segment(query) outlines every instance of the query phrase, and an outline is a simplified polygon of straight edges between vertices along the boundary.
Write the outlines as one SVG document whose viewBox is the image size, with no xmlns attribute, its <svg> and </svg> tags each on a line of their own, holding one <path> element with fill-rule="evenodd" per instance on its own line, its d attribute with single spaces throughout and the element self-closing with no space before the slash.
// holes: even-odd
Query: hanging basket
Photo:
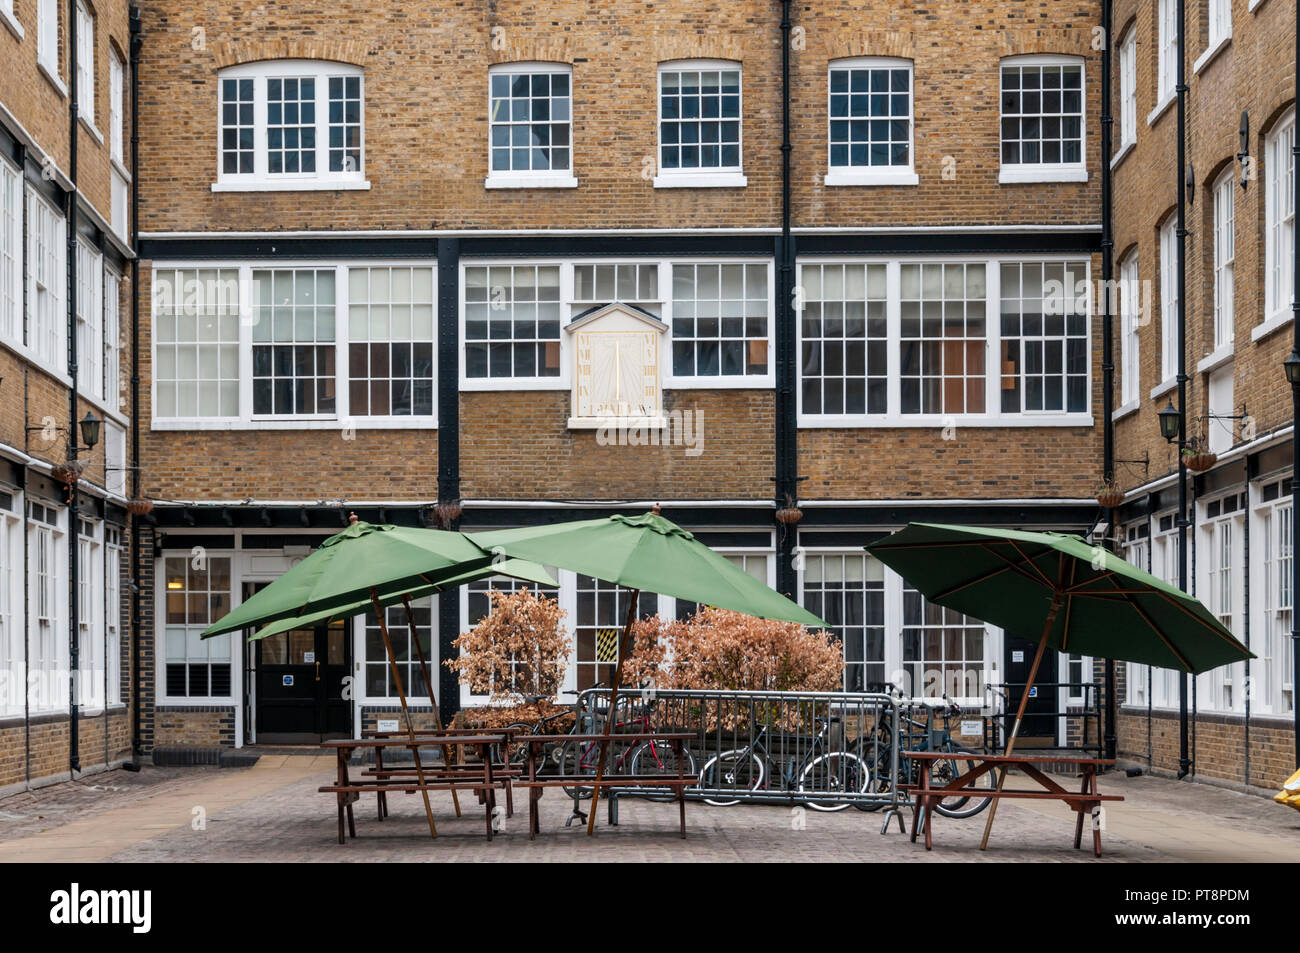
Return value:
<svg viewBox="0 0 1300 953">
<path fill-rule="evenodd" d="M 126 507 L 130 514 L 136 516 L 143 516 L 149 514 L 154 507 L 153 501 L 143 498 L 133 498 L 127 502 Z"/>
<path fill-rule="evenodd" d="M 1112 486 L 1108 486 L 1101 489 L 1097 492 L 1096 497 L 1098 504 L 1105 509 L 1112 509 L 1118 507 L 1123 503 L 1125 496 L 1124 491 Z"/>
<path fill-rule="evenodd" d="M 777 510 L 775 516 L 777 521 L 785 525 L 793 525 L 797 524 L 801 521 L 803 514 L 802 510 L 796 506 L 787 505 Z"/>
<path fill-rule="evenodd" d="M 68 486 L 76 484 L 85 468 L 85 464 L 81 460 L 76 461 L 65 461 L 53 466 L 50 475 L 56 480 Z"/>
<path fill-rule="evenodd" d="M 1218 459 L 1217 454 L 1209 451 L 1198 451 L 1184 454 L 1184 463 L 1188 470 L 1198 473 L 1206 472 L 1214 467 Z"/>
</svg>

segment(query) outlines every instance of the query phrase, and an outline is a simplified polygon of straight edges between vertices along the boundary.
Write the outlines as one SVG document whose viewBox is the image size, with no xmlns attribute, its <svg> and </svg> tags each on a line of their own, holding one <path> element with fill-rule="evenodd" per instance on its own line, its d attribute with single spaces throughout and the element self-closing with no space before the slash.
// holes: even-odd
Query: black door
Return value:
<svg viewBox="0 0 1300 953">
<path fill-rule="evenodd" d="M 344 697 L 344 680 L 351 672 L 351 648 L 346 623 L 339 622 L 286 632 L 253 642 L 253 666 L 256 685 L 256 740 L 262 744 L 313 744 L 329 738 L 348 738 L 352 732 L 351 700 Z"/>
<path fill-rule="evenodd" d="M 1057 745 L 1058 718 L 1061 713 L 1058 704 L 1058 653 L 1048 646 L 1044 652 L 1026 707 L 1025 715 L 1017 741 L 1017 747 L 1047 747 Z M 1019 638 L 1007 633 L 1005 639 L 1005 667 L 1008 698 L 1003 740 L 1010 735 L 1038 645 L 1037 641 Z"/>
</svg>

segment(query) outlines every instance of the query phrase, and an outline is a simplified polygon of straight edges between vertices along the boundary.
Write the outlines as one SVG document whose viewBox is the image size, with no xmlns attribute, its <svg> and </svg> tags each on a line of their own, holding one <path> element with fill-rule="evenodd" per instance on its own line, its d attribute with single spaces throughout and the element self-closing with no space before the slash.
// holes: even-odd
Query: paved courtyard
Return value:
<svg viewBox="0 0 1300 953">
<path fill-rule="evenodd" d="M 162 862 L 187 861 L 562 861 L 566 860 L 705 861 L 1096 862 L 1089 851 L 1072 850 L 1073 816 L 1064 805 L 1012 801 L 1000 807 L 988 852 L 977 851 L 985 820 L 935 818 L 935 850 L 927 852 L 894 829 L 881 836 L 882 816 L 852 810 L 831 814 L 777 807 L 688 805 L 688 838 L 678 838 L 676 805 L 625 799 L 618 828 L 606 827 L 602 808 L 594 839 L 578 826 L 564 828 L 569 803 L 552 791 L 542 799 L 542 835 L 529 842 L 524 797 L 494 842 L 485 841 L 483 814 L 470 796 L 462 795 L 464 817 L 455 818 L 449 794 L 433 795 L 439 840 L 430 841 L 419 796 L 390 795 L 390 817 L 377 823 L 374 798 L 366 795 L 356 809 L 358 839 L 338 846 L 333 797 L 315 790 L 332 776 L 332 760 L 311 755 L 264 755 L 254 767 L 240 769 L 146 768 L 139 774 L 115 771 L 0 800 L 0 861 Z M 1300 857 L 1300 814 L 1263 799 L 1204 785 L 1119 776 L 1103 778 L 1101 791 L 1125 796 L 1107 810 L 1103 863 L 1163 861 L 1294 861 Z"/>
</svg>

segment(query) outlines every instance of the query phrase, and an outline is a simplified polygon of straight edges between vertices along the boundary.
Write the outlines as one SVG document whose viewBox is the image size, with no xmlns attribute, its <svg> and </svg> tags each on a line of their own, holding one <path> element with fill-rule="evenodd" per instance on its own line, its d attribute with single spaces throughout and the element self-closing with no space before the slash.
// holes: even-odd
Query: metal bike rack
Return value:
<svg viewBox="0 0 1300 953">
<path fill-rule="evenodd" d="M 894 817 L 904 830 L 901 808 L 908 804 L 898 788 L 901 714 L 897 697 L 882 693 L 688 690 L 647 687 L 621 689 L 613 736 L 615 740 L 606 755 L 605 774 L 630 773 L 630 750 L 617 744 L 617 734 L 648 730 L 655 731 L 693 732 L 696 738 L 687 747 L 693 760 L 696 783 L 686 789 L 686 797 L 696 800 L 791 805 L 848 804 L 865 809 L 885 811 L 881 831 L 884 835 Z M 853 757 L 861 760 L 871 775 L 865 791 L 836 789 L 833 775 L 854 769 Z M 581 692 L 578 702 L 582 712 L 608 711 L 608 688 L 596 688 Z M 740 778 L 723 770 L 704 770 L 712 758 L 730 753 L 730 759 L 722 763 L 754 766 Z M 611 799 L 611 817 L 616 817 L 616 796 L 665 796 L 663 788 L 622 788 Z M 762 783 L 751 790 L 754 774 L 763 771 Z M 878 771 L 890 780 L 888 786 L 876 783 Z"/>
</svg>

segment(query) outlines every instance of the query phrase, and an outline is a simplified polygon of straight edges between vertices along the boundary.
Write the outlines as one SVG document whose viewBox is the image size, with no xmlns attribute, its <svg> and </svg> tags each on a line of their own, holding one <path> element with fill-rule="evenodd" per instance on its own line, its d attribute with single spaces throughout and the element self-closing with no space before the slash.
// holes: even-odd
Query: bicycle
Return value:
<svg viewBox="0 0 1300 953">
<path fill-rule="evenodd" d="M 638 712 L 633 698 L 626 696 L 620 699 L 608 752 L 612 759 L 608 774 L 624 772 L 634 775 L 673 776 L 695 776 L 697 772 L 695 757 L 688 747 L 682 746 L 680 762 L 671 745 L 651 739 L 642 741 L 629 747 L 618 740 L 618 734 L 646 734 L 655 731 L 650 715 L 658 705 L 658 699 L 650 699 L 644 702 Z M 596 776 L 601 753 L 602 741 L 565 742 L 559 755 L 562 776 Z M 564 786 L 565 794 L 576 799 L 589 799 L 592 793 L 592 786 Z M 676 796 L 665 788 L 666 793 L 644 795 L 647 799 L 657 801 L 672 801 Z M 578 733 L 579 720 L 572 733 Z"/>
<path fill-rule="evenodd" d="M 919 785 L 921 763 L 901 756 L 903 751 L 943 751 L 952 754 L 952 758 L 937 759 L 929 763 L 931 787 L 945 786 L 975 768 L 980 753 L 955 743 L 952 738 L 951 720 L 962 716 L 962 708 L 944 693 L 942 710 L 943 728 L 935 728 L 936 706 L 926 705 L 925 721 L 919 721 L 901 713 L 900 746 L 898 770 L 903 774 L 903 784 Z M 874 793 L 887 793 L 894 782 L 892 715 L 886 710 L 870 736 L 860 736 L 851 746 L 861 752 L 869 748 Z M 982 812 L 992 801 L 992 797 L 975 799 L 963 796 L 946 798 L 935 806 L 941 815 L 958 819 L 972 817 Z M 993 773 L 989 772 L 972 782 L 973 786 L 992 792 L 997 786 Z M 863 811 L 879 810 L 882 804 L 856 805 Z"/>
<path fill-rule="evenodd" d="M 830 724 L 841 720 L 836 716 L 822 717 L 813 718 L 816 732 L 802 759 L 775 761 L 767 747 L 772 727 L 764 724 L 750 743 L 743 748 L 723 751 L 706 762 L 699 775 L 700 786 L 706 790 L 728 787 L 751 791 L 762 790 L 774 773 L 772 768 L 780 766 L 781 791 L 795 790 L 800 794 L 866 792 L 870 784 L 870 769 L 864 760 L 849 751 L 829 750 L 827 739 Z M 817 811 L 836 812 L 849 806 L 849 801 L 837 802 L 806 798 L 803 803 Z M 740 800 L 705 796 L 706 803 L 717 806 L 735 805 Z M 751 705 L 751 720 L 755 714 Z"/>
</svg>

